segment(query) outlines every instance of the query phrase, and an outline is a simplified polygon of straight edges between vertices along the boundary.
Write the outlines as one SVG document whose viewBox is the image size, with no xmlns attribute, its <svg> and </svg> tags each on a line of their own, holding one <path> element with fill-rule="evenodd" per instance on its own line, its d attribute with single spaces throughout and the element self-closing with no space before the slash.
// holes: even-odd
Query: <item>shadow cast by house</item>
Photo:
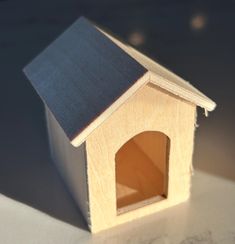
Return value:
<svg viewBox="0 0 235 244">
<path fill-rule="evenodd" d="M 47 140 L 46 129 L 43 125 L 44 115 L 42 110 L 39 115 L 34 118 L 30 118 L 30 116 L 19 116 L 17 121 L 14 121 L 15 127 L 12 127 L 13 131 L 10 133 L 15 136 L 14 141 L 9 138 L 8 129 L 2 135 L 5 142 L 0 151 L 1 156 L 0 171 L 0 193 L 20 202 L 26 204 L 47 214 L 55 218 L 75 226 L 84 230 L 89 230 L 83 218 L 79 209 L 73 200 L 57 171 L 50 157 Z M 20 129 L 22 122 L 27 130 L 22 130 Z M 36 120 L 37 118 L 39 123 L 31 123 Z M 10 128 L 11 124 L 8 125 Z"/>
</svg>

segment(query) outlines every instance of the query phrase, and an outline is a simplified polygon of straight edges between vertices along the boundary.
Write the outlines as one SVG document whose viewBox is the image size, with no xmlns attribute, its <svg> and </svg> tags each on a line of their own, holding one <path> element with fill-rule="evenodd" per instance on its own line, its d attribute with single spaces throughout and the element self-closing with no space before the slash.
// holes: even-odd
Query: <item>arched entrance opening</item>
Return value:
<svg viewBox="0 0 235 244">
<path fill-rule="evenodd" d="M 146 131 L 135 136 L 125 143 L 118 151 L 115 156 L 116 170 L 116 193 L 117 213 L 120 214 L 143 206 L 151 203 L 165 199 L 167 197 L 168 175 L 168 164 L 170 140 L 164 133 L 155 131 Z"/>
</svg>

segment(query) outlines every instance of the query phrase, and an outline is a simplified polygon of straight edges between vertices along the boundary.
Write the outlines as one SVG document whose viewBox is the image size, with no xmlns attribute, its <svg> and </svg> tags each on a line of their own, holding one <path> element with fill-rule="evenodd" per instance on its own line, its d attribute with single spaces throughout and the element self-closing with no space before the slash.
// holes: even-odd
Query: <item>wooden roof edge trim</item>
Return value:
<svg viewBox="0 0 235 244">
<path fill-rule="evenodd" d="M 75 147 L 79 147 L 94 130 L 100 125 L 119 108 L 122 104 L 142 87 L 148 83 L 150 82 L 150 74 L 148 71 L 140 78 L 126 91 L 111 105 L 102 113 L 92 122 L 82 131 L 70 141 L 73 146 Z"/>
<path fill-rule="evenodd" d="M 213 111 L 217 104 L 201 92 L 191 84 L 173 72 L 169 70 L 155 61 L 149 57 L 140 52 L 128 44 L 121 41 L 107 32 L 107 31 L 97 26 L 94 26 L 115 43 L 129 55 L 131 56 L 151 73 L 152 79 L 152 83 L 170 92 L 175 95 L 176 95 L 205 109 L 208 111 Z M 158 72 L 155 72 L 152 68 L 157 66 Z M 165 78 L 171 75 L 171 79 Z M 173 82 L 175 78 L 178 82 Z M 149 65 L 153 65 L 153 67 L 149 67 Z M 188 86 L 188 89 L 184 87 L 184 86 Z M 164 76 L 161 75 L 162 71 Z M 154 78 L 156 75 L 157 79 Z M 180 82 L 182 84 L 177 84 Z"/>
<path fill-rule="evenodd" d="M 216 107 L 216 103 L 205 95 L 199 90 L 191 84 L 178 75 L 168 69 L 155 61 L 149 57 L 140 52 L 131 46 L 127 44 L 122 43 L 114 38 L 113 38 L 120 46 L 121 48 L 125 48 L 125 51 L 129 50 L 128 54 L 139 60 L 140 57 L 142 57 L 153 65 L 157 65 L 159 69 L 161 69 L 166 75 L 170 75 L 174 79 L 176 79 L 181 82 L 182 85 L 178 84 L 172 80 L 172 81 L 168 79 L 165 77 L 161 76 L 161 74 L 154 71 L 146 66 L 146 67 L 149 71 L 151 73 L 151 77 L 152 77 L 156 76 L 162 80 L 162 85 L 158 84 L 158 82 L 153 79 L 152 83 L 159 86 L 164 89 L 189 101 L 209 111 L 213 111 Z M 186 85 L 193 89 L 192 91 L 189 90 L 184 88 L 184 85 Z M 181 93 L 177 93 L 176 90 L 180 90 L 183 92 Z M 146 64 L 142 63 L 140 63 L 144 66 Z M 196 98 L 194 99 L 196 100 L 192 100 L 192 97 Z M 133 56 L 136 55 L 138 56 Z"/>
<path fill-rule="evenodd" d="M 207 110 L 208 111 L 212 111 L 216 108 L 216 104 L 214 101 L 207 97 L 199 91 L 202 95 L 193 92 L 188 90 L 181 86 L 151 71 L 149 71 L 150 73 L 150 81 L 151 83 L 160 87 L 163 89 L 168 91 L 175 95 L 176 95 L 190 102 L 195 104 L 200 107 Z"/>
</svg>

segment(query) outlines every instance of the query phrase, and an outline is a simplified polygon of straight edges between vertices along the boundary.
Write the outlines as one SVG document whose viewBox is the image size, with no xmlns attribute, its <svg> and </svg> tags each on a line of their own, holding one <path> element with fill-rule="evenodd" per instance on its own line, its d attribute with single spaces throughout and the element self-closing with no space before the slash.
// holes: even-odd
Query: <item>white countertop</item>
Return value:
<svg viewBox="0 0 235 244">
<path fill-rule="evenodd" d="M 43 243 L 69 244 L 76 243 L 118 243 L 122 244 L 127 243 L 149 243 L 184 244 L 204 243 L 207 244 L 217 243 L 230 244 L 235 244 L 235 183 L 234 181 L 216 177 L 196 170 L 192 183 L 192 195 L 189 201 L 169 209 L 130 223 L 125 224 L 97 234 L 93 235 L 83 229 L 58 220 L 46 214 L 26 205 L 13 200 L 2 195 L 0 197 L 0 243 L 8 244 Z"/>
</svg>

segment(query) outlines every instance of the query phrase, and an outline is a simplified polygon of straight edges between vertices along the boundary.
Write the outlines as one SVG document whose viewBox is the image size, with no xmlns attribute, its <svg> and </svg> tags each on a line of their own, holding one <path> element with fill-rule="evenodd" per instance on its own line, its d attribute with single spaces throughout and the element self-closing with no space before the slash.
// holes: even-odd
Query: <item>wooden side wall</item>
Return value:
<svg viewBox="0 0 235 244">
<path fill-rule="evenodd" d="M 87 171 L 86 148 L 85 143 L 81 144 L 78 148 L 73 147 L 65 134 L 54 117 L 49 110 L 45 105 L 46 116 L 47 122 L 48 134 L 50 145 L 51 154 L 53 159 L 68 187 L 73 197 L 77 203 L 84 217 L 90 226 L 90 220 L 88 198 Z"/>
<path fill-rule="evenodd" d="M 91 230 L 95 232 L 147 215 L 174 205 L 186 200 L 190 194 L 190 188 L 191 168 L 194 137 L 194 127 L 196 115 L 196 106 L 179 98 L 167 93 L 153 85 L 149 84 L 142 88 L 124 104 L 111 115 L 107 120 L 88 136 L 86 142 L 88 169 L 88 181 L 90 206 L 91 226 Z M 130 139 L 143 131 L 158 131 L 162 132 L 168 136 L 170 140 L 168 195 L 167 199 L 143 207 L 117 216 L 115 184 L 115 155 L 122 145 Z"/>
</svg>

